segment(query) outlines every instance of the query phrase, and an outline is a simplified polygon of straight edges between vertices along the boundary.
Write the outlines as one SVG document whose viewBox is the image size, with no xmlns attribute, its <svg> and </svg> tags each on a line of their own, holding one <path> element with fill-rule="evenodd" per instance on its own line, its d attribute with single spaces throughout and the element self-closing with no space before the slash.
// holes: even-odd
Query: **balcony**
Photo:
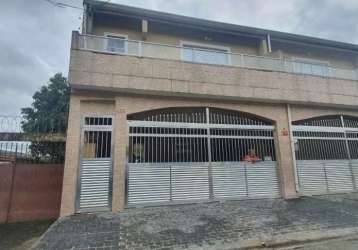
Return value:
<svg viewBox="0 0 358 250">
<path fill-rule="evenodd" d="M 70 82 L 73 87 L 80 88 L 91 88 L 122 92 L 152 94 L 234 99 L 244 99 L 274 102 L 316 104 L 335 106 L 358 106 L 358 90 L 357 86 L 358 76 L 358 70 L 331 67 L 326 65 L 310 63 L 267 57 L 230 53 L 222 51 L 169 45 L 88 35 L 83 35 L 73 32 L 70 71 Z"/>
<path fill-rule="evenodd" d="M 352 80 L 358 80 L 358 70 L 331 67 L 326 65 L 312 63 L 308 63 L 292 60 L 260 56 L 233 53 L 229 53 L 221 51 L 196 48 L 195 49 L 178 46 L 131 40 L 125 40 L 118 38 L 111 37 L 111 38 L 89 35 L 79 35 L 79 48 L 85 50 L 107 53 L 162 59 L 171 60 L 180 60 L 195 63 L 211 64 L 253 69 L 273 71 L 300 74 Z"/>
</svg>

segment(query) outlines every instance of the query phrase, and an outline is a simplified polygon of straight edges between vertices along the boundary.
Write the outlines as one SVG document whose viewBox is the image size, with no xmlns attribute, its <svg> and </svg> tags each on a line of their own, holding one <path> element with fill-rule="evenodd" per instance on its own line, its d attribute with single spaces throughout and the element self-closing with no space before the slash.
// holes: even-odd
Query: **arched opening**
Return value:
<svg viewBox="0 0 358 250">
<path fill-rule="evenodd" d="M 216 108 L 196 107 L 176 107 L 146 111 L 128 115 L 129 135 L 129 149 L 127 169 L 127 204 L 162 202 L 232 198 L 269 197 L 278 197 L 279 193 L 273 132 L 274 128 L 272 121 L 247 113 Z"/>
<path fill-rule="evenodd" d="M 327 116 L 316 117 L 292 122 L 293 126 L 293 136 L 295 148 L 296 167 L 298 174 L 300 187 L 302 188 L 302 193 L 315 194 L 342 192 L 353 191 L 356 187 L 357 178 L 355 172 L 356 161 L 358 161 L 358 117 L 342 115 L 331 115 Z"/>
<path fill-rule="evenodd" d="M 227 162 L 242 161 L 248 158 L 250 154 L 259 161 L 275 161 L 275 154 L 272 121 L 247 113 L 236 111 L 216 108 L 194 107 L 176 107 L 174 108 L 169 108 L 146 111 L 128 115 L 130 127 L 129 160 L 130 163 L 149 163 L 182 162 Z"/>
</svg>

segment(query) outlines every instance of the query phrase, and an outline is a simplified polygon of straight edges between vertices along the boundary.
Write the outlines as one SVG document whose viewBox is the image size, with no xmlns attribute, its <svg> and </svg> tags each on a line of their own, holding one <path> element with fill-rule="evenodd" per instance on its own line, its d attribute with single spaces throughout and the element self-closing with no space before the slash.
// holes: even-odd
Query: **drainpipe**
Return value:
<svg viewBox="0 0 358 250">
<path fill-rule="evenodd" d="M 271 53 L 272 52 L 271 41 L 270 34 L 267 34 L 266 41 L 267 41 L 267 45 L 268 53 Z"/>
<path fill-rule="evenodd" d="M 297 170 L 295 152 L 295 148 L 293 135 L 292 124 L 291 109 L 289 104 L 287 104 L 287 111 L 288 123 L 289 135 L 291 147 L 291 152 L 293 164 L 294 170 L 295 184 L 296 192 L 299 193 L 299 182 Z"/>
</svg>

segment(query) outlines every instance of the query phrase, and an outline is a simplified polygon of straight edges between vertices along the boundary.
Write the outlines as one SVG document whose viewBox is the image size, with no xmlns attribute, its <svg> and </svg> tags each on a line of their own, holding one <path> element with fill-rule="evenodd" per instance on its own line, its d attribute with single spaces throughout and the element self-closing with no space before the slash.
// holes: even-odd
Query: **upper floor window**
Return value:
<svg viewBox="0 0 358 250">
<path fill-rule="evenodd" d="M 183 61 L 187 61 L 201 63 L 214 64 L 229 65 L 231 64 L 230 57 L 230 49 L 226 47 L 209 45 L 189 42 L 181 42 L 182 50 L 181 56 Z"/>
<path fill-rule="evenodd" d="M 128 36 L 120 34 L 105 33 L 106 38 L 106 50 L 111 52 L 120 53 L 126 53 L 127 51 L 127 44 Z"/>
<path fill-rule="evenodd" d="M 296 73 L 303 74 L 307 74 L 323 76 L 328 76 L 329 74 L 329 62 L 325 61 L 318 60 L 305 58 L 294 58 L 293 67 L 293 72 Z"/>
</svg>

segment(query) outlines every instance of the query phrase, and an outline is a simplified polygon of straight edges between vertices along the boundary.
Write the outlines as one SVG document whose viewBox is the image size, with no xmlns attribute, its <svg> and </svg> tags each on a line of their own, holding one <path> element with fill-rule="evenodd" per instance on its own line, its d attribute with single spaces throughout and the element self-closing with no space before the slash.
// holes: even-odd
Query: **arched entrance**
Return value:
<svg viewBox="0 0 358 250">
<path fill-rule="evenodd" d="M 358 179 L 358 118 L 349 116 L 339 115 L 318 117 L 293 122 L 293 137 L 295 145 L 295 153 L 297 173 L 299 182 L 300 193 L 308 195 L 313 194 L 324 194 L 329 193 L 350 192 L 356 190 Z"/>
<path fill-rule="evenodd" d="M 213 108 L 195 107 L 191 108 L 171 108 L 149 111 L 128 115 L 129 135 L 129 149 L 127 169 L 127 205 L 132 205 L 159 202 L 168 202 L 231 198 L 279 197 L 279 193 L 273 132 L 274 128 L 272 121 L 245 113 L 236 111 Z"/>
</svg>

